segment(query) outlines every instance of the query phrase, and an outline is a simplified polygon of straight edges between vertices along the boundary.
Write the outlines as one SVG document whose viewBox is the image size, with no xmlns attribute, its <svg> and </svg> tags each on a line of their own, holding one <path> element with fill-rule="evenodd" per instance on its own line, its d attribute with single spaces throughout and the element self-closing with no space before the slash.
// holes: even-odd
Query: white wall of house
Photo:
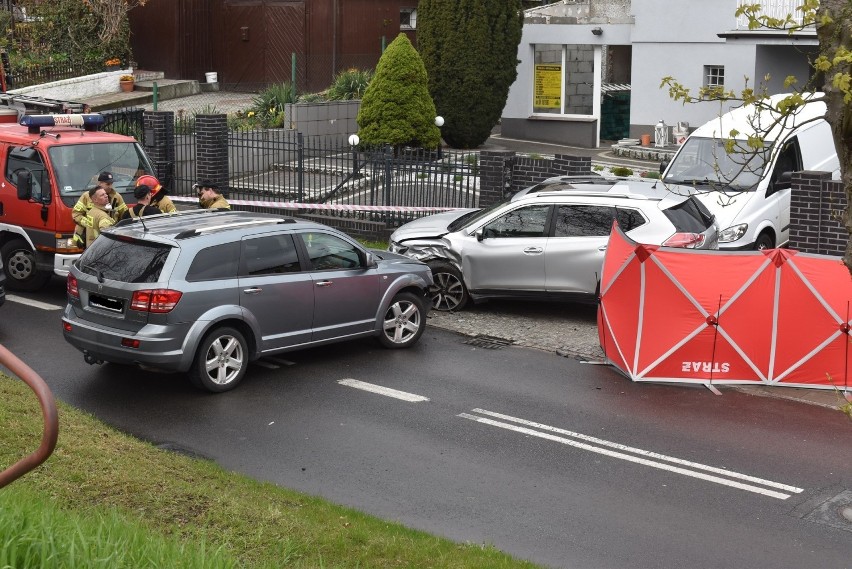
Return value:
<svg viewBox="0 0 852 569">
<path fill-rule="evenodd" d="M 696 96 L 703 83 L 705 65 L 723 65 L 725 70 L 725 88 L 739 91 L 745 87 L 745 76 L 754 77 L 754 56 L 755 46 L 689 43 L 642 43 L 633 45 L 633 56 L 630 124 L 637 129 L 656 124 L 662 118 L 669 126 L 682 120 L 695 127 L 729 110 L 731 106 L 712 101 L 684 105 L 682 101 L 676 101 L 671 98 L 666 88 L 660 88 L 662 77 L 671 76 L 691 90 L 691 94 Z"/>
<path fill-rule="evenodd" d="M 632 137 L 647 132 L 661 119 L 670 125 L 685 121 L 695 128 L 732 107 L 716 101 L 685 105 L 670 98 L 668 90 L 660 87 L 662 77 L 670 76 L 687 87 L 695 96 L 705 84 L 705 66 L 724 66 L 724 88 L 738 92 L 746 86 L 759 86 L 767 72 L 772 77 L 767 86 L 770 93 L 786 92 L 783 82 L 786 75 L 794 75 L 806 81 L 809 71 L 805 52 L 814 52 L 807 40 L 796 46 L 786 45 L 794 40 L 780 39 L 775 42 L 762 40 L 728 40 L 718 35 L 738 30 L 735 13 L 739 0 L 576 0 L 537 8 L 528 12 L 519 49 L 518 78 L 511 87 L 502 118 L 512 133 L 543 131 L 551 139 L 560 135 L 571 121 L 581 121 L 578 117 L 552 116 L 533 116 L 532 107 L 534 76 L 533 48 L 535 44 L 557 44 L 628 45 L 632 49 L 631 72 L 630 129 Z M 599 36 L 592 33 L 593 28 L 601 28 Z M 595 121 L 598 117 L 585 117 L 586 122 Z"/>
</svg>

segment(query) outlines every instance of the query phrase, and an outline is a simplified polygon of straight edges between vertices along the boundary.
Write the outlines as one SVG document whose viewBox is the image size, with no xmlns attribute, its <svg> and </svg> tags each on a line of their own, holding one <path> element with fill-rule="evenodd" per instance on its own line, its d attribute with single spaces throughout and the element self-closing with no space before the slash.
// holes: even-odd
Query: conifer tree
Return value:
<svg viewBox="0 0 852 569">
<path fill-rule="evenodd" d="M 429 77 L 429 88 L 438 113 L 446 120 L 442 130 L 443 139 L 451 146 L 458 148 L 473 148 L 485 142 L 501 115 L 507 99 L 509 88 L 517 76 L 517 50 L 520 42 L 523 23 L 522 0 L 420 0 L 418 7 L 418 46 Z"/>
<path fill-rule="evenodd" d="M 440 145 L 440 132 L 434 123 L 436 115 L 435 106 L 428 91 L 426 72 L 421 58 L 405 34 L 401 33 L 386 48 L 378 63 L 376 71 L 365 92 L 357 118 L 360 140 L 367 145 L 389 144 L 398 147 L 404 145 L 434 149 Z"/>
</svg>

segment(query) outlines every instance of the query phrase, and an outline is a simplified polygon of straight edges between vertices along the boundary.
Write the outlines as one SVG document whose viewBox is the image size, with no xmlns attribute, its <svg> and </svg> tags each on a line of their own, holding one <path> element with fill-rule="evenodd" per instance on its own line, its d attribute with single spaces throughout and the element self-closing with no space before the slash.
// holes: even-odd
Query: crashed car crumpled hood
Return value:
<svg viewBox="0 0 852 569">
<path fill-rule="evenodd" d="M 397 242 L 401 242 L 408 239 L 413 239 L 435 237 L 439 237 L 447 232 L 447 226 L 455 220 L 468 213 L 473 211 L 477 211 L 477 208 L 466 208 L 464 209 L 457 209 L 420 218 L 405 224 L 392 233 L 391 239 Z"/>
</svg>

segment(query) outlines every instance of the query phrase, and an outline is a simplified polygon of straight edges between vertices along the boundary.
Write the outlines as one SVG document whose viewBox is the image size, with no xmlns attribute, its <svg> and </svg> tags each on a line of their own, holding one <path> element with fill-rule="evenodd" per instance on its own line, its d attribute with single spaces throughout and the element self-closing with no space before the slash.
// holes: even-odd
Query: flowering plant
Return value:
<svg viewBox="0 0 852 569">
<path fill-rule="evenodd" d="M 134 81 L 134 76 L 132 75 L 123 75 L 119 77 L 120 82 L 121 81 Z"/>
<path fill-rule="evenodd" d="M 119 58 L 112 58 L 107 60 L 103 63 L 107 66 L 111 66 L 120 65 L 121 62 Z"/>
</svg>

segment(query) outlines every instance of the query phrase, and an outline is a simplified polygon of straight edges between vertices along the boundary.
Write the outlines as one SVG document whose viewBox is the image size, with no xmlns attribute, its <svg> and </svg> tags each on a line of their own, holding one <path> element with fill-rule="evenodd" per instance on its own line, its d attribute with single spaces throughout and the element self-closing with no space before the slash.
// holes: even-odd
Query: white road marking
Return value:
<svg viewBox="0 0 852 569">
<path fill-rule="evenodd" d="M 463 413 L 457 416 L 486 424 L 554 441 L 573 447 L 675 473 L 784 500 L 790 497 L 790 494 L 779 492 L 681 467 L 650 460 L 652 458 L 717 474 L 799 494 L 803 489 L 719 468 L 701 464 L 644 450 L 549 426 L 481 409 L 474 409 L 473 412 L 502 419 L 594 443 L 619 450 L 615 451 L 572 440 L 552 434 L 483 417 Z M 628 455 L 624 452 L 630 452 L 641 456 Z"/>
<path fill-rule="evenodd" d="M 381 386 L 360 381 L 355 379 L 348 378 L 337 381 L 339 384 L 370 392 L 379 394 L 410 402 L 418 402 L 429 401 L 428 398 L 418 395 Z"/>
<path fill-rule="evenodd" d="M 63 310 L 64 306 L 59 306 L 46 303 L 21 297 L 15 295 L 7 294 L 6 299 L 13 302 L 30 306 L 44 310 Z"/>
</svg>

